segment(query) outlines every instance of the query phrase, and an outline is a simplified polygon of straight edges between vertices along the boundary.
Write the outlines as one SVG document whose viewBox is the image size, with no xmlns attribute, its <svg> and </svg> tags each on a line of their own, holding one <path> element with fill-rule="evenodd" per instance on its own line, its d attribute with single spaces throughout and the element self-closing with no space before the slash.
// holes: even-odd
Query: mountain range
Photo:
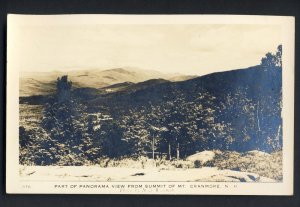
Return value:
<svg viewBox="0 0 300 207">
<path fill-rule="evenodd" d="M 253 67 L 209 74 L 201 77 L 182 77 L 183 81 L 172 81 L 161 78 L 152 78 L 161 76 L 160 72 L 140 78 L 142 74 L 122 69 L 117 69 L 99 72 L 103 80 L 112 80 L 106 76 L 116 74 L 110 86 L 108 81 L 101 87 L 95 78 L 89 82 L 88 78 L 92 73 L 72 79 L 74 75 L 68 76 L 75 86 L 71 92 L 73 97 L 81 101 L 87 107 L 88 113 L 101 113 L 112 117 L 119 126 L 127 129 L 132 128 L 129 134 L 135 132 L 132 137 L 139 136 L 140 130 L 151 132 L 151 126 L 155 128 L 167 128 L 176 139 L 179 144 L 181 137 L 185 137 L 186 141 L 190 139 L 196 139 L 188 142 L 193 144 L 181 150 L 187 155 L 198 149 L 216 149 L 244 151 L 256 149 L 269 152 L 281 148 L 282 144 L 281 94 L 282 82 L 282 69 L 274 68 L 266 68 L 259 65 Z M 45 95 L 20 97 L 20 103 L 31 104 L 45 104 L 51 102 L 54 96 L 49 93 Z M 181 135 L 176 135 L 178 127 L 182 130 Z M 39 86 L 44 87 L 42 80 Z M 77 81 L 83 77 L 84 81 Z M 56 77 L 51 80 L 55 83 Z M 123 120 L 127 120 L 124 126 Z"/>
<path fill-rule="evenodd" d="M 178 73 L 170 74 L 165 74 L 157 71 L 149 70 L 143 70 L 135 68 L 129 67 L 123 68 L 117 68 L 105 70 L 94 69 L 86 70 L 77 70 L 65 72 L 58 71 L 46 72 L 25 72 L 21 73 L 20 78 L 20 96 L 45 95 L 50 94 L 55 92 L 56 87 L 55 83 L 57 78 L 63 75 L 68 75 L 70 80 L 72 80 L 73 86 L 75 88 L 92 88 L 99 89 L 103 88 L 106 92 L 118 90 L 127 83 L 136 83 L 141 82 L 152 79 L 163 79 L 171 81 L 182 81 L 197 77 L 197 76 L 177 74 Z"/>
</svg>

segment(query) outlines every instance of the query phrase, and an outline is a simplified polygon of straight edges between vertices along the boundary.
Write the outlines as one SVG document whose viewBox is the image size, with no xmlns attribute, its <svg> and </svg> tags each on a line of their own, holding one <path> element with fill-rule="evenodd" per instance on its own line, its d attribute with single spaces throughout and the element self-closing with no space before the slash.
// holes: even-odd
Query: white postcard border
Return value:
<svg viewBox="0 0 300 207">
<path fill-rule="evenodd" d="M 7 97 L 6 144 L 6 193 L 13 193 L 64 194 L 185 194 L 228 195 L 293 195 L 294 131 L 294 55 L 295 33 L 295 17 L 264 16 L 222 15 L 116 15 L 45 15 L 41 16 L 33 15 L 13 15 L 8 15 L 7 50 Z M 60 181 L 54 182 L 48 182 L 20 181 L 19 176 L 19 146 L 18 137 L 19 109 L 19 68 L 21 67 L 14 55 L 18 53 L 18 49 L 14 44 L 14 38 L 21 33 L 17 30 L 22 26 L 43 24 L 45 21 L 50 24 L 145 24 L 273 24 L 281 26 L 282 30 L 283 60 L 283 106 L 282 110 L 283 124 L 283 182 L 279 183 L 242 183 L 220 182 L 109 182 L 64 182 Z M 164 185 L 167 187 L 147 188 L 145 185 Z M 97 187 L 89 188 L 88 186 L 79 188 L 80 185 L 100 185 Z M 58 188 L 54 185 L 66 185 L 66 188 Z M 113 185 L 124 185 L 124 188 L 113 187 Z M 130 185 L 142 185 L 132 189 Z M 214 185 L 220 187 L 211 187 L 207 185 Z M 200 185 L 200 187 L 191 187 L 194 185 Z M 107 185 L 107 188 L 101 185 Z"/>
</svg>

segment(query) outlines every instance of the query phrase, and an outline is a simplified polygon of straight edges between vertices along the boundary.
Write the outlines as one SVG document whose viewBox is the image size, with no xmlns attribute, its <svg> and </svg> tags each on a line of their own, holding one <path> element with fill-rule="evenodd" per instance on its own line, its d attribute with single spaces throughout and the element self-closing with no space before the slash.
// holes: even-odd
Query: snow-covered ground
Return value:
<svg viewBox="0 0 300 207">
<path fill-rule="evenodd" d="M 177 168 L 173 169 L 163 169 L 155 167 L 150 167 L 143 169 L 120 167 L 109 167 L 105 168 L 97 166 L 20 166 L 20 176 L 22 180 L 31 181 L 31 180 L 48 181 L 121 181 L 200 181 L 237 182 L 276 182 L 275 180 L 257 175 L 259 174 L 252 173 L 229 170 L 220 170 L 214 167 L 208 167 L 188 169 Z"/>
</svg>

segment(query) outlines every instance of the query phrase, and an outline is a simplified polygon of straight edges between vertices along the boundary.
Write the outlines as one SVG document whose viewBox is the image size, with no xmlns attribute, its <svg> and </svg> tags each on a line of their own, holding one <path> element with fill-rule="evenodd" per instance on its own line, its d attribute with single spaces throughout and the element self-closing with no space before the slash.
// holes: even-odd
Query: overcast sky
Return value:
<svg viewBox="0 0 300 207">
<path fill-rule="evenodd" d="M 64 25 L 22 26 L 14 37 L 14 47 L 17 47 L 20 71 L 37 71 L 97 69 L 106 69 L 120 67 L 134 67 L 160 71 L 166 73 L 177 73 L 201 75 L 216 71 L 243 68 L 259 64 L 262 57 L 268 52 L 274 52 L 281 41 L 281 27 L 268 25 L 157 25 L 104 25 Z"/>
</svg>

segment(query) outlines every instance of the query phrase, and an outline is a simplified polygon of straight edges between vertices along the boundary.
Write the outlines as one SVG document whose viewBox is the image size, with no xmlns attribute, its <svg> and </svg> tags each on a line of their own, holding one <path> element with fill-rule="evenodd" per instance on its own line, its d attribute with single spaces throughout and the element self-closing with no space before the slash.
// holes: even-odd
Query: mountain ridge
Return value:
<svg viewBox="0 0 300 207">
<path fill-rule="evenodd" d="M 181 81 L 196 77 L 195 76 L 174 74 L 165 74 L 157 71 L 143 70 L 129 67 L 127 68 L 117 68 L 102 70 L 93 69 L 87 70 L 78 70 L 62 72 L 63 71 L 43 72 L 25 72 L 21 73 L 20 80 L 20 96 L 45 95 L 50 94 L 55 92 L 55 84 L 57 78 L 63 75 L 68 75 L 73 82 L 73 86 L 77 88 L 84 87 L 97 88 L 101 88 L 120 83 L 127 82 L 131 82 L 136 83 L 141 82 L 152 79 L 158 79 L 160 78 L 173 81 Z"/>
<path fill-rule="evenodd" d="M 96 114 L 94 113 L 108 114 L 121 125 L 122 120 L 132 119 L 129 117 L 135 117 L 136 120 L 145 121 L 144 125 L 135 127 L 146 127 L 144 131 L 151 131 L 148 127 L 151 122 L 155 127 L 168 128 L 172 129 L 177 124 L 181 127 L 183 123 L 187 123 L 184 127 L 196 126 L 194 127 L 204 130 L 201 136 L 198 131 L 194 131 L 198 137 L 205 136 L 205 140 L 215 140 L 215 142 L 207 142 L 208 149 L 222 148 L 225 144 L 230 150 L 244 151 L 256 149 L 270 151 L 281 146 L 282 142 L 281 117 L 281 102 L 282 70 L 275 68 L 266 69 L 260 65 L 247 68 L 214 73 L 191 79 L 184 81 L 174 82 L 162 79 L 152 79 L 137 83 L 130 84 L 113 91 L 106 91 L 103 89 L 91 88 L 87 87 L 75 88 L 71 91 L 73 98 L 80 100 L 87 106 L 88 113 Z M 35 104 L 43 104 L 48 103 L 54 98 L 50 94 L 45 96 L 40 96 L 20 97 L 20 103 Z M 198 143 L 198 148 L 201 148 L 202 143 Z M 274 143 L 270 146 L 269 142 Z"/>
</svg>

